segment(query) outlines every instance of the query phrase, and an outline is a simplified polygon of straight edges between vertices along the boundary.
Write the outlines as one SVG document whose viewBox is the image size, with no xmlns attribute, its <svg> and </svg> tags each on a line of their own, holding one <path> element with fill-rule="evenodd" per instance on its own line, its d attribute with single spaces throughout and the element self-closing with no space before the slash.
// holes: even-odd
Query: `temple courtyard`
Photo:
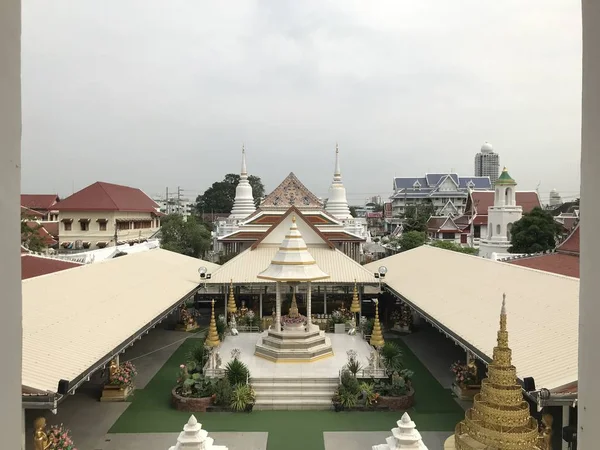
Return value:
<svg viewBox="0 0 600 450">
<path fill-rule="evenodd" d="M 157 328 L 123 355 L 122 360 L 131 359 L 139 369 L 135 393 L 126 403 L 102 403 L 97 400 L 99 387 L 95 388 L 92 382 L 59 405 L 57 416 L 47 411 L 28 411 L 27 424 L 32 423 L 33 416 L 43 414 L 53 423 L 63 423 L 70 428 L 79 449 L 102 450 L 166 450 L 176 442 L 179 433 L 189 418 L 189 413 L 176 411 L 170 405 L 170 391 L 174 387 L 179 367 L 195 344 L 197 335 Z M 300 410 L 280 411 L 256 410 L 251 413 L 199 413 L 195 416 L 218 445 L 225 445 L 231 450 L 261 450 L 296 449 L 335 450 L 339 448 L 350 450 L 369 449 L 373 445 L 384 442 L 401 416 L 401 412 L 335 412 L 331 410 Z M 441 450 L 445 439 L 452 434 L 455 426 L 464 416 L 464 408 L 451 392 L 452 375 L 448 369 L 450 364 L 462 355 L 461 350 L 430 327 L 425 327 L 416 333 L 404 336 L 386 335 L 386 340 L 393 340 L 401 346 L 406 367 L 414 371 L 413 383 L 416 391 L 416 406 L 407 411 L 416 424 L 429 450 Z M 333 357 L 311 363 L 275 363 L 252 356 L 253 345 L 258 335 L 241 333 L 238 337 L 228 336 L 222 344 L 223 364 L 227 361 L 231 349 L 240 348 L 242 361 L 248 363 L 252 376 L 256 377 L 270 368 L 285 376 L 292 373 L 295 377 L 318 374 L 335 376 L 346 360 L 345 349 L 340 343 L 348 341 L 334 334 L 328 334 L 332 339 Z M 368 344 L 356 336 L 356 350 L 366 359 Z"/>
</svg>

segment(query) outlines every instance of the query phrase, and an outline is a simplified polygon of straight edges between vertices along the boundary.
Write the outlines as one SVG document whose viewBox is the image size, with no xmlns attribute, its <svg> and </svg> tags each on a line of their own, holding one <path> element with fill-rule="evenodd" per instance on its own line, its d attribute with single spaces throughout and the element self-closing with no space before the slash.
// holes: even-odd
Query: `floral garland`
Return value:
<svg viewBox="0 0 600 450">
<path fill-rule="evenodd" d="M 287 316 L 281 316 L 281 323 L 286 324 L 300 324 L 305 322 L 307 317 L 300 315 L 297 317 L 290 317 L 286 315 Z"/>
<path fill-rule="evenodd" d="M 124 387 L 125 386 L 130 386 L 133 384 L 134 380 L 137 375 L 137 371 L 134 365 L 130 361 L 126 361 L 118 367 L 110 384 Z"/>
<path fill-rule="evenodd" d="M 74 444 L 70 434 L 70 431 L 62 425 L 54 425 L 50 427 L 49 431 L 47 436 L 53 450 L 77 450 L 74 446 Z"/>
<path fill-rule="evenodd" d="M 451 365 L 450 369 L 454 374 L 456 383 L 460 386 L 466 386 L 473 385 L 477 383 L 477 381 L 474 376 L 469 370 L 468 366 L 459 361 L 457 361 Z"/>
</svg>

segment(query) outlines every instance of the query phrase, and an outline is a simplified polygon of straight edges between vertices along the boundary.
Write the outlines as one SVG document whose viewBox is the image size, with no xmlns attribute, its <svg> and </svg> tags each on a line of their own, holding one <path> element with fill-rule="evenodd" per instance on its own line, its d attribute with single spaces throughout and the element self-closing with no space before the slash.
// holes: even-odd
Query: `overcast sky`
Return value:
<svg viewBox="0 0 600 450">
<path fill-rule="evenodd" d="M 98 180 L 139 187 L 152 196 L 180 186 L 193 198 L 227 173 L 239 172 L 241 145 L 245 141 L 249 172 L 262 178 L 268 193 L 292 170 L 318 196 L 325 196 L 333 173 L 335 142 L 339 142 L 343 177 L 351 203 L 360 204 L 368 195 L 390 195 L 393 176 L 416 176 L 453 169 L 461 175 L 473 175 L 474 156 L 485 140 L 491 142 L 521 189 L 539 189 L 544 201 L 552 187 L 569 199 L 579 193 L 581 73 L 581 3 L 570 0 L 453 0 L 327 1 L 73 0 L 23 0 L 23 192 L 68 194 Z"/>
</svg>

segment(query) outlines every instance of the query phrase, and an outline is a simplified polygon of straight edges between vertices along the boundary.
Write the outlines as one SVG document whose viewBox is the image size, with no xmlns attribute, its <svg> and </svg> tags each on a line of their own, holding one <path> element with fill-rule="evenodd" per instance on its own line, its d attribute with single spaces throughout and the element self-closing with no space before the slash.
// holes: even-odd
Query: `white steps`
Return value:
<svg viewBox="0 0 600 450">
<path fill-rule="evenodd" d="M 317 410 L 332 409 L 331 399 L 338 386 L 338 378 L 253 378 L 251 382 L 256 394 L 256 402 L 254 408 L 258 410 L 287 410 L 294 409 Z"/>
</svg>

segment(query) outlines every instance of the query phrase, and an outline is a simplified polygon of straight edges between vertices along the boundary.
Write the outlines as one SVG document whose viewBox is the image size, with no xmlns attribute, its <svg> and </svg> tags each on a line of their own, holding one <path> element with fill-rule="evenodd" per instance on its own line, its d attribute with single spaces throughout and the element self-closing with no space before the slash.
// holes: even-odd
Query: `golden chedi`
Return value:
<svg viewBox="0 0 600 450">
<path fill-rule="evenodd" d="M 292 318 L 296 318 L 300 317 L 297 301 L 296 296 L 296 294 L 295 289 L 292 295 L 292 299 L 288 314 L 288 317 Z"/>
<path fill-rule="evenodd" d="M 234 292 L 233 281 L 231 280 L 230 284 L 230 288 L 227 307 L 227 312 L 232 315 L 236 313 L 237 311 L 237 307 L 235 301 Z"/>
<path fill-rule="evenodd" d="M 539 450 L 539 439 L 538 422 L 530 415 L 529 404 L 523 399 L 522 388 L 517 381 L 516 370 L 511 361 L 511 350 L 508 345 L 507 318 L 504 295 L 500 318 L 500 329 L 497 334 L 497 345 L 493 351 L 493 359 L 488 368 L 487 378 L 483 379 L 481 383 L 481 392 L 474 397 L 473 407 L 466 412 L 465 419 L 458 424 L 455 430 L 455 435 L 450 437 L 445 445 L 445 449 L 472 450 L 494 449 L 499 450 Z"/>
<path fill-rule="evenodd" d="M 378 300 L 375 300 L 375 315 L 374 324 L 370 341 L 370 345 L 374 347 L 379 348 L 383 347 L 385 343 L 382 332 L 379 317 L 378 304 Z"/>
<path fill-rule="evenodd" d="M 220 341 L 217 329 L 215 318 L 214 310 L 214 306 L 215 300 L 214 302 L 214 298 L 211 303 L 211 317 L 209 325 L 208 333 L 205 342 L 205 346 L 210 347 L 217 347 L 220 345 Z"/>
<path fill-rule="evenodd" d="M 350 308 L 350 312 L 355 313 L 360 313 L 361 310 L 359 301 L 358 290 L 356 280 L 355 281 L 352 300 L 352 302 Z"/>
</svg>

